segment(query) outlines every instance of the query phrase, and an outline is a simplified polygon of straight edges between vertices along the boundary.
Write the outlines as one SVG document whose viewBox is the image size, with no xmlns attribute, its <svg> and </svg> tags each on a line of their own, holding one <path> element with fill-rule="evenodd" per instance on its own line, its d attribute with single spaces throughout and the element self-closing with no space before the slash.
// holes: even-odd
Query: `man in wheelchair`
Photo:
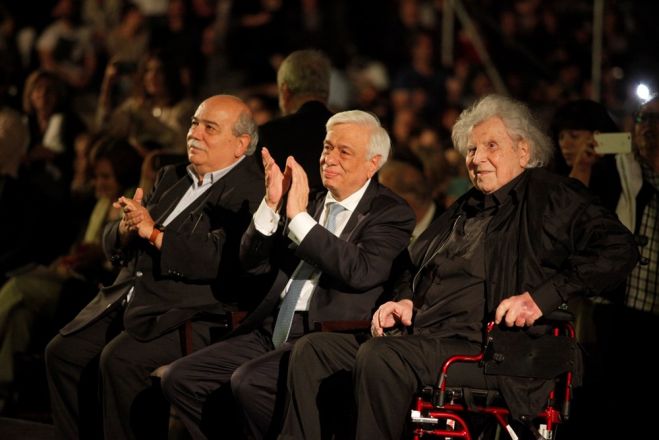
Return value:
<svg viewBox="0 0 659 440">
<path fill-rule="evenodd" d="M 322 427 L 317 395 L 323 381 L 337 374 L 352 373 L 357 412 L 356 439 L 401 439 L 414 397 L 423 386 L 437 383 L 444 360 L 456 354 L 477 355 L 482 350 L 485 322 L 492 319 L 501 328 L 515 328 L 524 333 L 541 317 L 550 313 L 576 294 L 596 295 L 622 282 L 636 262 L 637 252 L 631 233 L 577 181 L 552 174 L 542 168 L 551 158 L 552 146 L 525 105 L 505 97 L 492 95 L 484 98 L 462 113 L 453 129 L 453 144 L 463 155 L 474 187 L 458 200 L 424 232 L 410 251 L 410 259 L 394 289 L 396 300 L 384 304 L 373 314 L 370 339 L 348 334 L 319 333 L 309 334 L 297 342 L 290 361 L 288 385 L 291 400 L 280 439 L 320 439 Z M 501 391 L 509 407 L 527 400 L 538 387 L 536 382 L 514 377 Z M 482 387 L 483 371 L 472 363 L 472 374 L 463 368 L 462 378 L 451 377 L 462 385 Z"/>
</svg>

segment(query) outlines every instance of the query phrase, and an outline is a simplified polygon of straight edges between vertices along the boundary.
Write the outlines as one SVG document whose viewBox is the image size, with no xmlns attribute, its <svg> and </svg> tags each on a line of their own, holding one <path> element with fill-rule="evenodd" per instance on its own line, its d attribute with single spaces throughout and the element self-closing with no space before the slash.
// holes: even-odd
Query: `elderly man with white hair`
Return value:
<svg viewBox="0 0 659 440">
<path fill-rule="evenodd" d="M 461 197 L 420 236 L 410 252 L 411 264 L 395 286 L 396 299 L 381 305 L 372 317 L 371 338 L 366 341 L 347 334 L 312 334 L 300 339 L 294 347 L 289 368 L 288 386 L 292 400 L 280 439 L 320 439 L 321 414 L 316 399 L 322 380 L 341 371 L 352 371 L 357 407 L 356 439 L 399 439 L 415 393 L 424 385 L 436 383 L 442 363 L 451 355 L 478 353 L 482 346 L 485 322 L 492 319 L 505 326 L 528 327 L 576 294 L 597 294 L 622 282 L 637 259 L 633 237 L 614 215 L 596 202 L 583 185 L 574 180 L 554 175 L 541 168 L 550 158 L 551 146 L 526 106 L 509 98 L 493 95 L 484 98 L 463 112 L 453 128 L 453 143 L 464 156 L 474 188 Z M 515 393 L 527 396 L 533 391 L 516 383 Z"/>
</svg>

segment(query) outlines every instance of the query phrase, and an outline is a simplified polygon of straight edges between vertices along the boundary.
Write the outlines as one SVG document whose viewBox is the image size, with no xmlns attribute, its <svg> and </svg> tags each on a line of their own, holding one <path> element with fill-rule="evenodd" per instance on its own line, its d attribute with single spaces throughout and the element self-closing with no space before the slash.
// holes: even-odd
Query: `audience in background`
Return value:
<svg viewBox="0 0 659 440">
<path fill-rule="evenodd" d="M 444 211 L 444 207 L 438 204 L 432 197 L 431 188 L 426 180 L 422 170 L 410 163 L 394 160 L 390 160 L 382 167 L 378 173 L 379 182 L 393 191 L 404 199 L 412 209 L 415 215 L 416 224 L 411 236 L 409 246 L 412 246 L 416 240 L 435 218 Z"/>
<path fill-rule="evenodd" d="M 83 120 L 96 131 L 95 112 L 99 127 L 115 130 L 116 135 L 128 137 L 145 155 L 143 182 L 153 181 L 158 166 L 178 157 L 149 153 L 154 150 L 183 153 L 182 146 L 194 99 L 227 90 L 241 96 L 263 95 L 266 103 L 278 100 L 277 65 L 291 51 L 313 47 L 326 51 L 333 66 L 348 73 L 351 88 L 347 101 L 333 101 L 328 110 L 339 111 L 348 106 L 374 112 L 387 128 L 397 127 L 397 147 L 410 161 L 421 161 L 435 198 L 449 205 L 470 188 L 463 162 L 450 141 L 450 130 L 461 109 L 494 87 L 483 60 L 461 20 L 453 20 L 455 50 L 439 59 L 439 44 L 451 41 L 440 36 L 448 3 L 423 0 L 385 1 L 284 2 L 277 0 L 160 1 L 130 0 L 53 0 L 55 17 L 41 0 L 20 0 L 0 4 L 0 64 L 10 72 L 0 118 L 10 119 L 15 130 L 0 130 L 0 143 L 12 136 L 10 160 L 0 162 L 12 171 L 21 162 L 15 177 L 5 176 L 0 191 L 0 279 L 6 279 L 6 272 L 33 260 L 46 265 L 65 251 L 79 225 L 52 213 L 64 210 L 71 213 L 90 190 L 81 172 L 85 158 L 84 138 L 96 135 L 84 130 Z M 463 3 L 510 95 L 529 103 L 549 124 L 558 107 L 570 101 L 589 97 L 597 86 L 603 104 L 622 131 L 636 129 L 635 146 L 648 157 L 646 145 L 652 145 L 652 110 L 635 123 L 629 118 L 636 101 L 629 94 L 630 82 L 657 71 L 654 42 L 658 5 L 653 2 L 607 2 L 605 6 L 601 85 L 589 81 L 593 25 L 591 3 L 585 0 L 548 2 L 521 0 L 502 2 L 486 0 Z M 636 234 L 643 258 L 627 297 L 628 308 L 646 308 L 640 316 L 654 316 L 650 306 L 630 292 L 657 292 L 649 274 L 656 273 L 656 246 L 652 244 L 653 178 L 646 161 L 639 153 L 623 157 L 608 155 L 584 163 L 591 178 L 581 177 Z M 428 102 L 422 86 L 430 84 L 445 101 L 435 112 L 393 108 L 392 102 Z M 21 131 L 11 110 L 20 111 L 20 97 L 31 96 L 24 115 L 30 129 L 28 151 L 22 152 Z M 168 56 L 155 62 L 156 68 L 147 69 L 143 54 L 146 44 L 167 50 Z M 79 104 L 73 108 L 59 98 L 68 87 Z M 572 121 L 591 120 L 600 110 L 585 110 Z M 260 125 L 275 112 L 264 111 Z M 410 46 L 408 42 L 419 35 L 419 44 Z M 589 123 L 581 128 L 604 131 Z M 42 70 L 26 81 L 36 67 Z M 609 325 L 616 317 L 601 318 Z M 423 79 L 443 77 L 443 82 Z M 568 123 L 568 131 L 580 128 Z"/>
<path fill-rule="evenodd" d="M 615 210 L 618 202 L 616 193 L 620 191 L 620 182 L 613 177 L 616 173 L 616 159 L 614 155 L 600 155 L 596 153 L 597 144 L 593 136 L 596 133 L 610 133 L 619 131 L 618 127 L 602 104 L 589 100 L 574 100 L 566 103 L 558 109 L 554 115 L 551 125 L 552 136 L 558 151 L 554 156 L 553 170 L 561 174 L 568 175 L 580 181 L 594 193 L 599 196 L 607 208 Z"/>
<path fill-rule="evenodd" d="M 97 116 L 98 126 L 114 136 L 128 137 L 135 146 L 146 154 L 149 149 L 156 147 L 172 153 L 184 154 L 185 136 L 190 119 L 194 111 L 194 104 L 187 94 L 182 80 L 180 67 L 172 62 L 160 51 L 154 51 L 143 59 L 138 71 L 132 95 L 122 102 L 113 104 L 112 85 L 124 73 L 116 63 L 108 65 L 105 72 Z"/>
<path fill-rule="evenodd" d="M 101 241 L 102 233 L 106 224 L 120 217 L 121 210 L 112 206 L 113 202 L 122 195 L 132 196 L 136 184 L 141 161 L 140 156 L 126 140 L 101 139 L 95 144 L 91 153 L 90 165 L 93 171 L 93 183 L 95 190 L 96 203 L 78 239 L 67 254 L 62 255 L 47 265 L 32 264 L 18 271 L 0 288 L 0 401 L 8 398 L 13 380 L 14 354 L 27 351 L 33 340 L 33 334 L 37 333 L 48 339 L 55 333 L 54 324 L 62 325 L 72 318 L 91 298 L 101 284 L 108 284 L 114 271 L 102 252 Z M 68 297 L 66 302 L 59 301 L 64 293 Z M 57 323 L 53 322 L 58 311 L 61 315 Z M 43 350 L 46 345 L 42 343 L 34 349 Z M 66 216 L 65 212 L 52 213 L 56 216 Z"/>
</svg>

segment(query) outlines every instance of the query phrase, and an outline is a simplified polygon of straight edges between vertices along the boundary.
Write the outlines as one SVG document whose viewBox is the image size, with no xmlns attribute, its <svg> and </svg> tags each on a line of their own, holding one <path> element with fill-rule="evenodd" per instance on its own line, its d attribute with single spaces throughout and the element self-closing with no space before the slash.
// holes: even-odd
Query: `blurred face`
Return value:
<svg viewBox="0 0 659 440">
<path fill-rule="evenodd" d="M 53 114 L 57 101 L 57 94 L 52 83 L 47 79 L 39 79 L 34 85 L 34 87 L 30 94 L 30 98 L 33 107 L 38 113 Z"/>
<path fill-rule="evenodd" d="M 510 137 L 502 120 L 497 117 L 492 117 L 475 126 L 471 133 L 467 150 L 466 163 L 471 181 L 476 188 L 486 194 L 493 193 L 522 173 L 529 160 L 529 145 L 524 141 L 516 142 Z"/>
<path fill-rule="evenodd" d="M 165 89 L 165 76 L 164 76 L 162 63 L 158 59 L 152 58 L 147 61 L 147 62 L 143 80 L 145 91 L 150 95 L 160 95 Z"/>
<path fill-rule="evenodd" d="M 634 127 L 634 144 L 638 147 L 639 153 L 650 165 L 654 167 L 655 172 L 659 171 L 659 97 L 644 105 L 637 114 Z"/>
<path fill-rule="evenodd" d="M 558 141 L 561 152 L 568 166 L 572 167 L 575 160 L 581 150 L 583 149 L 589 144 L 593 142 L 593 132 L 586 130 L 576 130 L 570 129 L 568 130 L 561 130 L 559 133 Z"/>
<path fill-rule="evenodd" d="M 104 197 L 113 200 L 119 197 L 120 188 L 110 161 L 102 158 L 97 161 L 94 166 L 94 180 L 95 194 L 97 199 Z"/>
<path fill-rule="evenodd" d="M 206 100 L 199 106 L 192 119 L 191 125 L 187 135 L 188 145 L 188 158 L 200 177 L 207 173 L 222 169 L 232 164 L 244 155 L 251 139 L 247 133 L 236 137 L 233 133 L 233 127 L 242 111 L 249 111 L 243 103 L 235 98 L 224 96 L 218 96 Z"/>
<path fill-rule="evenodd" d="M 381 159 L 379 154 L 368 160 L 368 144 L 370 137 L 370 132 L 361 125 L 351 123 L 337 124 L 327 132 L 324 144 L 323 152 L 320 159 L 321 177 L 323 184 L 339 202 L 352 194 L 364 185 L 367 180 L 373 176 Z"/>
</svg>

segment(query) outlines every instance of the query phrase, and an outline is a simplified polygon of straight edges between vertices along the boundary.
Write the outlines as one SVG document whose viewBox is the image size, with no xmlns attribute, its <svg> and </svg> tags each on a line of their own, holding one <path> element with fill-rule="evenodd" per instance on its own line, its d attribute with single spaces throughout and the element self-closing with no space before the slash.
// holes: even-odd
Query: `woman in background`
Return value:
<svg viewBox="0 0 659 440">
<path fill-rule="evenodd" d="M 103 138 L 95 144 L 91 153 L 91 165 L 93 169 L 93 183 L 97 200 L 80 239 L 72 247 L 69 253 L 56 258 L 50 265 L 33 265 L 26 267 L 22 273 L 16 273 L 0 288 L 0 407 L 10 396 L 10 387 L 14 379 L 14 354 L 20 352 L 25 352 L 34 342 L 36 332 L 55 331 L 59 322 L 66 322 L 97 292 L 98 285 L 113 278 L 112 269 L 103 252 L 101 242 L 104 225 L 120 216 L 121 210 L 113 207 L 112 202 L 122 195 L 131 196 L 140 175 L 141 157 L 127 141 Z M 47 335 L 42 340 L 46 341 L 53 335 Z M 62 302 L 63 293 L 68 297 Z M 60 212 L 54 216 L 65 216 Z M 57 318 L 58 313 L 63 317 Z"/>
</svg>

